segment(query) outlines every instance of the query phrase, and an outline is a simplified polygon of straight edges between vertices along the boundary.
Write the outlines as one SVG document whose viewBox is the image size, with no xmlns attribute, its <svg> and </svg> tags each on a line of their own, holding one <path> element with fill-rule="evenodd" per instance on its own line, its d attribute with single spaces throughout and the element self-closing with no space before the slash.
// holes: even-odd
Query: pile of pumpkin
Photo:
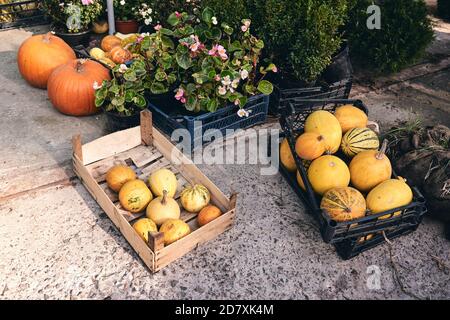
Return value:
<svg viewBox="0 0 450 320">
<path fill-rule="evenodd" d="M 133 227 L 142 239 L 148 244 L 148 234 L 154 232 L 162 232 L 164 235 L 164 244 L 168 245 L 188 235 L 191 231 L 190 227 L 187 223 L 180 219 L 181 211 L 179 204 L 174 198 L 177 190 L 178 181 L 175 174 L 168 169 L 164 168 L 157 170 L 151 174 L 148 180 L 148 185 L 142 180 L 138 179 L 136 174 L 133 169 L 126 165 L 116 165 L 109 169 L 106 175 L 106 181 L 109 188 L 118 193 L 119 200 L 122 208 L 132 213 L 138 213 L 146 211 L 146 217 L 138 219 L 133 225 Z M 218 207 L 210 204 L 211 199 L 209 190 L 205 186 L 198 184 L 185 187 L 180 194 L 180 202 L 182 207 L 187 211 L 191 213 L 198 213 L 197 218 L 197 222 L 200 227 L 219 217 L 222 213 Z"/>
<path fill-rule="evenodd" d="M 47 89 L 49 99 L 55 108 L 66 115 L 81 116 L 96 114 L 99 110 L 95 105 L 95 85 L 100 86 L 104 80 L 111 80 L 110 69 L 118 63 L 123 63 L 132 59 L 132 55 L 125 47 L 136 40 L 137 35 L 126 36 L 119 34 L 106 36 L 102 40 L 101 45 L 103 49 L 97 48 L 91 49 L 90 55 L 99 62 L 89 59 L 77 59 L 75 53 L 71 47 L 60 38 L 50 32 L 45 34 L 35 35 L 25 40 L 19 48 L 17 58 L 19 70 L 23 78 L 31 85 L 38 88 Z"/>
<path fill-rule="evenodd" d="M 325 110 L 314 111 L 307 117 L 304 127 L 304 133 L 296 138 L 295 150 L 307 172 L 307 178 L 315 193 L 322 196 L 320 207 L 336 222 L 350 221 L 410 204 L 413 198 L 413 192 L 403 178 L 391 179 L 392 173 L 391 162 L 385 153 L 387 145 L 386 140 L 380 150 L 379 138 L 376 133 L 368 127 L 368 117 L 362 110 L 352 105 L 344 105 L 337 108 L 334 114 Z M 280 148 L 280 159 L 283 166 L 289 171 L 294 173 L 297 169 L 297 182 L 305 191 L 305 185 L 299 172 L 287 140 L 283 139 Z M 396 211 L 394 215 L 384 215 L 378 219 L 387 219 L 402 213 Z M 342 153 L 341 159 L 335 154 Z"/>
<path fill-rule="evenodd" d="M 89 53 L 91 58 L 95 59 L 113 69 L 117 64 L 122 64 L 127 62 L 133 59 L 133 55 L 127 48 L 128 46 L 136 41 L 138 36 L 137 34 L 125 35 L 118 33 L 114 35 L 105 36 L 102 40 L 100 44 L 101 48 L 97 47 L 90 49 Z"/>
</svg>

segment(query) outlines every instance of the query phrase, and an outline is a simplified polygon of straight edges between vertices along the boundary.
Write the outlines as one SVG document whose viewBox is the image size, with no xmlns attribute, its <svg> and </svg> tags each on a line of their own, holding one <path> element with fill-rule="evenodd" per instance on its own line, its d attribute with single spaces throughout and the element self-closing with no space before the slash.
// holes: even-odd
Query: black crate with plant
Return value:
<svg viewBox="0 0 450 320">
<path fill-rule="evenodd" d="M 114 0 L 113 2 L 114 10 L 116 31 L 125 34 L 134 33 L 138 32 L 139 28 L 139 23 L 142 23 L 147 26 L 153 23 L 153 17 L 155 12 L 151 5 L 144 1 L 140 0 Z"/>
<path fill-rule="evenodd" d="M 271 98 L 271 112 L 278 115 L 286 104 L 297 98 L 305 98 L 313 96 L 317 98 L 347 98 L 351 88 L 352 70 L 348 55 L 348 51 L 343 40 L 342 29 L 346 21 L 352 0 L 328 1 L 253 0 L 248 5 L 248 9 L 254 22 L 256 34 L 266 42 L 265 56 L 271 59 L 279 67 L 279 73 L 272 78 L 275 85 L 274 92 Z M 330 67 L 336 64 L 341 64 L 338 66 Z"/>
<path fill-rule="evenodd" d="M 47 23 L 46 19 L 42 11 L 39 7 L 40 0 L 0 0 L 0 30 L 3 29 L 33 26 L 31 25 L 45 24 Z"/>
<path fill-rule="evenodd" d="M 431 22 L 427 15 L 428 11 L 424 0 L 399 0 L 395 1 L 367 0 L 357 0 L 355 6 L 350 12 L 350 18 L 346 30 L 351 50 L 352 58 L 363 67 L 371 69 L 377 73 L 384 73 L 397 72 L 403 68 L 413 63 L 422 57 L 426 48 L 433 39 L 433 32 Z M 380 29 L 369 29 L 367 26 L 367 19 L 371 16 L 367 13 L 367 9 L 372 3 L 380 7 Z"/>
<path fill-rule="evenodd" d="M 112 71 L 113 76 L 111 81 L 104 80 L 102 84 L 94 83 L 95 95 L 95 105 L 106 112 L 108 126 L 110 131 L 116 131 L 121 130 L 139 125 L 139 119 L 140 111 L 146 108 L 147 104 L 144 94 L 145 86 L 148 75 L 146 71 L 144 62 L 138 59 L 133 61 L 128 68 L 125 64 L 116 65 Z"/>
<path fill-rule="evenodd" d="M 438 0 L 437 3 L 437 12 L 439 16 L 440 17 L 446 20 L 450 20 L 450 0 Z"/>
<path fill-rule="evenodd" d="M 100 16 L 103 11 L 103 2 L 100 0 L 73 0 L 65 2 L 62 2 L 50 0 L 43 0 L 41 3 L 43 10 L 50 18 L 52 22 L 51 30 L 73 47 L 81 44 L 86 46 L 89 41 L 91 23 L 95 21 Z"/>
<path fill-rule="evenodd" d="M 168 27 L 164 28 L 160 25 L 155 26 L 163 45 L 155 45 L 155 34 L 149 35 L 140 40 L 138 47 L 139 54 L 145 57 L 151 73 L 155 74 L 155 81 L 149 88 L 152 94 L 170 93 L 166 101 L 160 100 L 161 96 L 150 97 L 150 108 L 154 114 L 155 123 L 169 134 L 177 127 L 162 125 L 173 121 L 169 118 L 183 119 L 190 123 L 196 120 L 202 121 L 205 129 L 209 118 L 216 120 L 221 117 L 221 124 L 209 128 L 224 130 L 229 128 L 255 124 L 250 121 L 241 121 L 242 119 L 264 121 L 267 115 L 268 96 L 272 91 L 273 87 L 271 83 L 264 79 L 267 74 L 276 70 L 275 64 L 268 63 L 263 66 L 259 61 L 265 43 L 250 33 L 251 20 L 243 18 L 240 29 L 234 29 L 217 18 L 211 9 L 206 8 L 198 15 L 192 15 L 185 12 L 174 12 L 168 18 Z M 160 83 L 174 76 L 176 81 L 170 81 L 171 86 L 165 86 Z M 193 131 L 189 124 L 185 124 L 186 129 Z M 215 113 L 220 111 L 220 116 Z M 131 47 L 131 51 L 137 52 Z"/>
</svg>

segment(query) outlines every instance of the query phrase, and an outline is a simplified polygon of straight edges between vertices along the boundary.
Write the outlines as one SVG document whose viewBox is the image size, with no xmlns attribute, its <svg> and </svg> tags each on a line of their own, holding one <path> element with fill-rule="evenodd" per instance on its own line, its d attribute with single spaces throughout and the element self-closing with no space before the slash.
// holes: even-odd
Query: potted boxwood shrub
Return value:
<svg viewBox="0 0 450 320">
<path fill-rule="evenodd" d="M 123 64 L 115 66 L 112 71 L 113 76 L 110 82 L 105 80 L 102 84 L 94 83 L 95 95 L 95 105 L 104 110 L 107 118 L 107 123 L 110 131 L 116 131 L 121 130 L 139 125 L 139 112 L 148 106 L 144 96 L 145 84 L 147 73 L 145 67 L 145 63 L 140 59 L 135 59 L 129 67 Z"/>
<path fill-rule="evenodd" d="M 103 4 L 101 0 L 74 0 L 63 2 L 48 0 L 43 0 L 41 4 L 44 11 L 52 20 L 52 24 L 51 28 L 53 32 L 67 42 L 72 47 L 82 44 L 86 46 L 89 41 L 89 36 L 91 23 L 97 19 L 101 14 L 103 9 Z"/>
<path fill-rule="evenodd" d="M 139 0 L 114 0 L 113 4 L 114 6 L 114 13 L 116 20 L 115 22 L 116 30 L 117 31 L 124 34 L 134 33 L 138 32 L 139 28 L 139 22 L 143 21 L 144 25 L 150 25 L 153 21 L 152 16 L 154 12 L 152 7 L 146 3 Z"/>
</svg>

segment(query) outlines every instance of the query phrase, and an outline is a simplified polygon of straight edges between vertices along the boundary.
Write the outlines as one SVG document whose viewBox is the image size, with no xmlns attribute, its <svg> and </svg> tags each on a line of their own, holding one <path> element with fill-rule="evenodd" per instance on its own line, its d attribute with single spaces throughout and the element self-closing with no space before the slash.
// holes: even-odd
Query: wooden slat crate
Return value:
<svg viewBox="0 0 450 320">
<path fill-rule="evenodd" d="M 166 138 L 156 129 L 152 125 L 151 113 L 147 110 L 141 112 L 141 126 L 113 133 L 83 145 L 81 143 L 81 135 L 74 136 L 72 140 L 73 148 L 73 163 L 74 171 L 89 192 L 103 209 L 111 220 L 152 272 L 156 272 L 203 243 L 214 238 L 231 227 L 235 218 L 236 194 L 228 198 L 186 157 Z M 207 187 L 211 194 L 211 203 L 219 207 L 224 214 L 204 226 L 199 227 L 196 220 L 197 214 L 190 213 L 182 210 L 181 219 L 188 223 L 192 231 L 189 235 L 167 246 L 164 247 L 163 234 L 159 232 L 149 234 L 148 244 L 136 233 L 132 226 L 133 222 L 140 217 L 145 216 L 145 212 L 134 214 L 123 209 L 118 200 L 118 195 L 108 188 L 105 179 L 107 169 L 118 163 L 125 163 L 135 170 L 139 178 L 147 182 L 149 175 L 154 171 L 165 166 L 176 174 L 178 181 L 178 189 L 175 198 L 178 202 L 181 190 L 188 184 L 198 183 Z"/>
</svg>

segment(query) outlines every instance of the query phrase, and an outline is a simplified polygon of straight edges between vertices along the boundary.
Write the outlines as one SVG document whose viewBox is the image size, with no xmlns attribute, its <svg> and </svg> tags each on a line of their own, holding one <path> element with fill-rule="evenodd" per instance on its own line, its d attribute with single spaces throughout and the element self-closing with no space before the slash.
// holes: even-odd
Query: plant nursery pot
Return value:
<svg viewBox="0 0 450 320">
<path fill-rule="evenodd" d="M 332 83 L 344 80 L 345 79 L 349 79 L 353 77 L 353 69 L 350 58 L 348 42 L 344 42 L 341 47 L 337 52 L 332 58 L 332 63 L 323 71 L 322 79 L 328 83 Z"/>
<path fill-rule="evenodd" d="M 121 115 L 113 112 L 105 111 L 107 122 L 107 127 L 110 132 L 114 132 L 130 128 L 135 127 L 140 125 L 140 112 L 136 112 L 133 114 L 129 116 Z"/>
<path fill-rule="evenodd" d="M 64 40 L 69 46 L 74 47 L 81 45 L 87 47 L 89 43 L 90 37 L 90 30 L 87 30 L 75 33 L 71 33 L 63 31 L 62 31 L 58 28 L 52 28 L 56 35 Z"/>
<path fill-rule="evenodd" d="M 138 22 L 134 20 L 126 21 L 117 20 L 115 21 L 116 31 L 125 34 L 133 33 L 137 33 L 139 28 L 139 26 Z"/>
</svg>

